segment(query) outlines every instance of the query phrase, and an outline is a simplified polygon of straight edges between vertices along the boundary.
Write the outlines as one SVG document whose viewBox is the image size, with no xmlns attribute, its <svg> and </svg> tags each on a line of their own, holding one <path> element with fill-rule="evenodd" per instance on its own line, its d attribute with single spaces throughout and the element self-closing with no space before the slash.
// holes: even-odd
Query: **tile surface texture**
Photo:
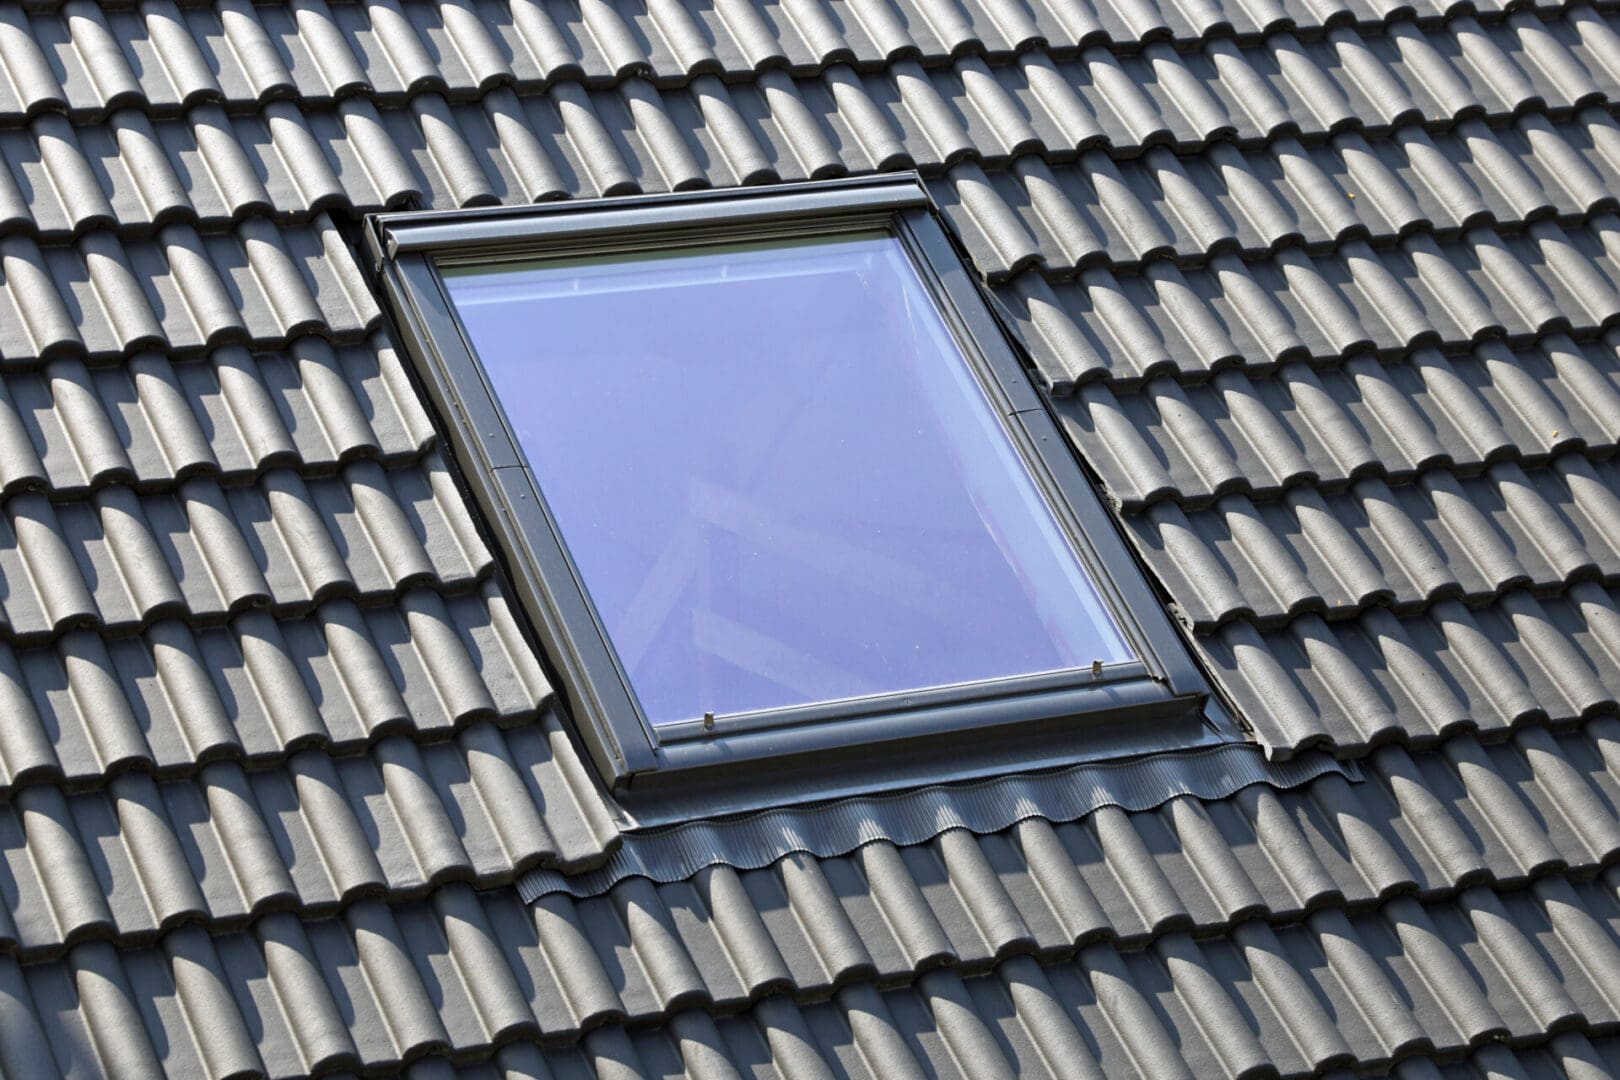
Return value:
<svg viewBox="0 0 1620 1080">
<path fill-rule="evenodd" d="M 548 1077 L 1170 1077 L 1394 1074 L 1404 1079 L 1620 1075 L 1620 72 L 1620 11 L 1611 4 L 1316 0 L 307 0 L 293 2 L 0 3 L 0 1075 Z M 355 254 L 359 218 L 380 208 L 451 208 L 919 169 L 1054 400 L 1060 419 L 1212 675 L 1274 755 L 1324 748 L 1362 773 L 1051 822 L 732 867 L 522 903 L 513 882 L 535 867 L 577 876 L 603 864 L 620 834 L 572 742 Z"/>
</svg>

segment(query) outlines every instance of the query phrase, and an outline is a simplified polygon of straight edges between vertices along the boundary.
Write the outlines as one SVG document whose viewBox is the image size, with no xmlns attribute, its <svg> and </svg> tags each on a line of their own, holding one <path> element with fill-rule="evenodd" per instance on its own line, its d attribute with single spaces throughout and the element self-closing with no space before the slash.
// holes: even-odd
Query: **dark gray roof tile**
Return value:
<svg viewBox="0 0 1620 1080">
<path fill-rule="evenodd" d="M 59 83 L 52 72 L 41 41 L 34 34 L 30 18 L 19 5 L 12 4 L 0 10 L 0 34 L 4 34 L 4 46 L 0 51 L 8 77 L 5 81 L 6 105 L 11 109 L 21 111 L 35 105 L 42 107 L 65 107 L 66 100 Z"/>
<path fill-rule="evenodd" d="M 353 340 L 365 335 L 381 318 L 349 251 L 329 219 L 319 214 L 306 229 L 279 230 L 262 218 L 250 218 L 231 233 L 203 235 L 188 225 L 168 225 L 155 238 L 124 241 L 107 232 L 90 233 L 70 246 L 39 246 L 19 236 L 0 240 L 0 269 L 8 330 L 0 330 L 0 355 L 7 366 L 27 365 L 60 354 L 119 355 L 154 346 L 185 350 L 239 341 L 278 346 L 288 338 L 311 332 Z"/>
<path fill-rule="evenodd" d="M 1466 729 L 1496 733 L 1529 722 L 1558 723 L 1615 710 L 1620 674 L 1614 668 L 1620 620 L 1611 590 L 1594 582 L 1581 582 L 1560 594 L 1539 598 L 1522 589 L 1509 592 L 1475 610 L 1456 600 L 1441 600 L 1419 614 L 1401 616 L 1375 607 L 1350 620 L 1329 622 L 1316 615 L 1303 615 L 1282 628 L 1263 632 L 1244 620 L 1228 624 L 1200 642 L 1205 655 L 1245 710 L 1252 710 L 1265 741 L 1281 750 L 1328 742 L 1348 752 L 1373 741 L 1397 737 L 1424 742 Z"/>
<path fill-rule="evenodd" d="M 93 942 L 71 949 L 64 963 L 29 964 L 20 974 L 35 1001 L 83 1001 L 77 1009 L 39 1011 L 49 1029 L 79 1017 L 135 1048 L 160 1046 L 177 1060 L 246 1054 L 250 1042 L 272 1076 L 304 1071 L 306 1056 L 340 1064 L 348 1054 L 381 1066 L 440 1050 L 482 1058 L 501 1040 L 545 1037 L 573 1042 L 591 1020 L 669 1018 L 665 1032 L 638 1036 L 634 1059 L 614 1050 L 625 1066 L 670 1052 L 659 1044 L 696 1038 L 715 1048 L 795 1042 L 808 1059 L 855 1061 L 838 1047 L 853 1037 L 864 1051 L 886 1046 L 909 1056 L 864 1066 L 893 1076 L 888 1064 L 983 1071 L 1063 1067 L 1043 1055 L 1071 1043 L 1111 1075 L 1197 1075 L 1233 1067 L 1297 1074 L 1421 1053 L 1465 1054 L 1494 1037 L 1535 1040 L 1549 1018 L 1588 1031 L 1613 1024 L 1616 1004 L 1590 975 L 1615 948 L 1616 900 L 1607 881 L 1576 886 L 1551 878 L 1545 886 L 1501 894 L 1475 888 L 1448 902 L 1424 905 L 1402 897 L 1354 917 L 1330 910 L 1289 926 L 1246 921 L 1230 937 L 1206 939 L 1171 932 L 1149 950 L 1122 952 L 1100 943 L 1044 967 L 1026 958 L 923 974 L 914 981 L 877 992 L 862 978 L 822 1002 L 808 985 L 748 1007 L 732 1019 L 693 1026 L 677 1015 L 714 999 L 686 973 L 646 968 L 624 949 L 653 948 L 668 928 L 626 908 L 623 946 L 586 942 L 580 917 L 447 886 L 429 900 L 396 905 L 362 900 L 338 918 L 301 924 L 289 915 L 266 915 L 251 934 L 181 931 L 164 937 L 162 949 L 113 951 Z M 260 1023 L 248 1024 L 231 1009 L 201 1025 L 192 1014 L 203 1004 L 250 1000 L 265 993 L 296 1000 L 290 1011 L 258 1009 Z M 31 1012 L 8 1015 L 8 1044 L 37 1040 Z M 601 1035 L 585 1037 L 584 1051 L 604 1052 Z M 219 990 L 186 994 L 188 979 Z"/>
<path fill-rule="evenodd" d="M 1555 334 L 1515 349 L 1493 340 L 1457 353 L 1422 348 L 1391 364 L 1360 355 L 1324 371 L 1296 360 L 1270 373 L 1224 370 L 1205 383 L 1187 385 L 1161 376 L 1128 393 L 1114 384 L 1088 382 L 1058 407 L 1068 429 L 1103 476 L 1108 488 L 1129 514 L 1167 497 L 1190 509 L 1234 491 L 1268 499 L 1305 484 L 1326 491 L 1343 490 L 1359 477 L 1380 477 L 1392 483 L 1407 483 L 1436 468 L 1472 476 L 1496 463 L 1512 461 L 1530 470 L 1572 450 L 1603 455 L 1615 444 L 1620 406 L 1615 347 L 1610 335 L 1580 342 Z"/>
<path fill-rule="evenodd" d="M 6 785 L 53 778 L 75 784 L 99 784 L 106 771 L 129 765 L 188 774 L 209 758 L 275 759 L 306 745 L 353 749 L 397 730 L 444 736 L 480 719 L 519 720 L 532 716 L 547 692 L 545 680 L 493 583 L 476 592 L 445 599 L 427 589 L 406 590 L 396 606 L 360 607 L 345 599 L 325 601 L 305 616 L 279 619 L 259 609 L 240 613 L 218 627 L 192 629 L 177 621 L 156 622 L 137 635 L 103 641 L 91 630 L 72 630 L 45 647 L 0 649 L 0 690 L 9 701 L 0 757 Z"/>
<path fill-rule="evenodd" d="M 452 588 L 469 586 L 492 568 L 491 558 L 468 520 L 444 464 L 432 456 L 420 465 L 390 471 L 364 459 L 345 466 L 336 475 L 306 480 L 287 468 L 267 471 L 252 485 L 224 487 L 208 477 L 183 480 L 173 492 L 140 495 L 124 485 L 101 486 L 89 500 L 53 503 L 40 493 L 24 492 L 6 500 L 0 527 L 1 608 L 11 640 L 33 640 L 81 623 L 128 629 L 177 615 L 195 624 L 221 621 L 248 606 L 269 606 L 278 612 L 297 611 L 338 595 L 374 600 L 425 583 Z"/>
<path fill-rule="evenodd" d="M 1291 488 L 1277 501 L 1256 502 L 1244 494 L 1227 495 L 1206 508 L 1184 511 L 1178 502 L 1158 502 L 1133 521 L 1135 537 L 1146 558 L 1179 601 L 1182 616 L 1202 633 L 1238 616 L 1263 625 L 1278 625 L 1309 610 L 1337 620 L 1377 604 L 1406 612 L 1450 596 L 1478 604 L 1515 587 L 1558 590 L 1580 580 L 1607 580 L 1620 573 L 1620 553 L 1608 539 L 1620 525 L 1620 480 L 1608 463 L 1595 465 L 1580 453 L 1555 458 L 1548 468 L 1525 470 L 1513 462 L 1490 466 L 1483 475 L 1462 480 L 1443 470 L 1427 471 L 1416 484 L 1391 487 L 1378 478 L 1356 481 L 1343 494 L 1326 494 L 1305 485 Z"/>
</svg>

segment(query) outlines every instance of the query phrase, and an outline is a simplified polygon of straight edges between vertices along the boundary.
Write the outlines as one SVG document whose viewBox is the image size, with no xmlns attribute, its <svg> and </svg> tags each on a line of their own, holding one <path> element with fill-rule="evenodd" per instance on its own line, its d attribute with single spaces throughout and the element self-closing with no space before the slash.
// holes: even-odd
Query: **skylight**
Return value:
<svg viewBox="0 0 1620 1080">
<path fill-rule="evenodd" d="M 1059 671 L 1129 659 L 1132 655 L 896 236 L 868 233 L 765 244 L 727 244 L 604 257 L 448 269 L 445 283 L 644 713 L 654 725 Z"/>
<path fill-rule="evenodd" d="M 1239 737 L 1209 706 L 1211 693 L 914 175 L 896 175 L 797 185 L 484 210 L 376 215 L 366 233 L 400 341 L 433 405 L 458 473 L 476 504 L 576 733 L 622 807 L 642 824 L 1024 769 Z"/>
</svg>

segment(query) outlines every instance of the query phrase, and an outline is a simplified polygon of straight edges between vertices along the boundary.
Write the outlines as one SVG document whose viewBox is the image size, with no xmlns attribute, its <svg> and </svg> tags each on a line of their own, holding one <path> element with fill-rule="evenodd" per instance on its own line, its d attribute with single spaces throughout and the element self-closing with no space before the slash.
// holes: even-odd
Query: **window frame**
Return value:
<svg viewBox="0 0 1620 1080">
<path fill-rule="evenodd" d="M 1240 739 L 1066 438 L 1046 397 L 1032 384 L 1014 336 L 999 321 L 915 173 L 877 177 L 474 210 L 382 213 L 368 217 L 364 239 L 400 344 L 433 408 L 461 480 L 473 498 L 583 743 L 607 786 L 622 798 L 699 798 L 711 812 L 789 801 L 1150 752 L 1190 749 Z M 655 727 L 646 719 L 438 271 L 440 265 L 523 260 L 825 235 L 876 229 L 898 238 L 1015 448 L 1137 659 L 1079 670 L 784 708 Z"/>
</svg>

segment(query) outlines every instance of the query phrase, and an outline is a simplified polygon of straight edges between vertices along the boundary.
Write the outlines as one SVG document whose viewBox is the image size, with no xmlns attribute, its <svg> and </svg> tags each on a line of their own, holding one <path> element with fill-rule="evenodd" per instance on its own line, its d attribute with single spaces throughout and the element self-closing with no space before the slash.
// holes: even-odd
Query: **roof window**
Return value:
<svg viewBox="0 0 1620 1080">
<path fill-rule="evenodd" d="M 1167 720 L 1156 745 L 1205 741 L 1202 685 L 913 178 L 490 212 L 382 216 L 371 237 L 405 338 L 578 724 L 608 783 L 625 795 L 726 773 L 727 809 L 771 798 L 827 797 L 827 782 L 865 786 L 926 781 L 974 767 L 960 751 L 993 735 L 1004 750 L 1119 748 L 1107 726 L 1128 729 L 1150 713 Z"/>
</svg>

